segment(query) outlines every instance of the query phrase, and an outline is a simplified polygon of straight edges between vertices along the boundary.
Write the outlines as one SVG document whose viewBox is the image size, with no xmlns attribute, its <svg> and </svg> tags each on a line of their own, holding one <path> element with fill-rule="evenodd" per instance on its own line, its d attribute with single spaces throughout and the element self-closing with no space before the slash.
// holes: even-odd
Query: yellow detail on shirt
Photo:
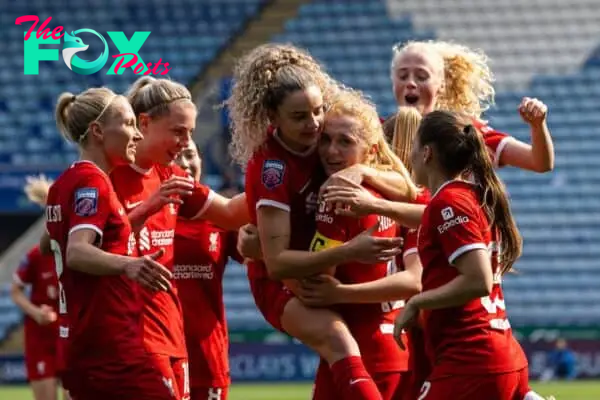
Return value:
<svg viewBox="0 0 600 400">
<path fill-rule="evenodd" d="M 331 239 L 325 236 L 318 232 L 316 232 L 311 242 L 310 247 L 310 251 L 315 252 L 331 248 L 337 247 L 343 244 L 343 242 Z"/>
</svg>

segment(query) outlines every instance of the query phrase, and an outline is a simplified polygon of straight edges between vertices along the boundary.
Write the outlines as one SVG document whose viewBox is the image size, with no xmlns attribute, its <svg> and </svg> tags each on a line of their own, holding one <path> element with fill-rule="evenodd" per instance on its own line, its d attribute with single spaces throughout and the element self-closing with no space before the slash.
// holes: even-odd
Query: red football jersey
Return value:
<svg viewBox="0 0 600 400">
<path fill-rule="evenodd" d="M 265 144 L 253 157 L 248 163 L 245 182 L 245 191 L 252 224 L 257 225 L 257 209 L 262 206 L 271 206 L 290 212 L 291 232 L 290 249 L 297 250 L 307 250 L 315 231 L 314 218 L 314 213 L 316 209 L 319 189 L 324 180 L 320 167 L 318 156 L 315 150 L 302 154 L 291 150 L 280 140 L 275 132 L 269 136 Z M 267 272 L 264 263 L 251 260 L 248 264 L 248 275 L 250 279 L 267 277 Z"/>
<path fill-rule="evenodd" d="M 400 349 L 393 336 L 394 321 L 405 301 L 395 301 L 372 304 L 342 304 L 334 308 L 342 315 L 354 337 L 358 342 L 363 360 L 369 372 L 407 371 L 408 367 L 408 354 Z M 379 221 L 380 225 L 378 231 L 373 234 L 378 237 L 396 237 L 398 226 L 392 219 L 373 214 L 360 218 L 353 218 L 337 215 L 333 212 L 333 208 L 324 202 L 320 202 L 316 215 L 317 231 L 311 245 L 311 250 L 316 251 L 337 246 L 350 240 L 375 224 Z M 358 263 L 350 263 L 337 266 L 335 276 L 343 283 L 350 284 L 374 281 L 397 272 L 397 266 L 395 261 L 369 265 Z M 381 197 L 374 189 L 368 188 L 371 193 L 377 197 Z"/>
<path fill-rule="evenodd" d="M 242 262 L 236 252 L 236 233 L 228 232 L 204 220 L 187 220 L 179 218 L 175 233 L 175 256 L 174 277 L 176 281 L 183 310 L 185 334 L 190 366 L 190 387 L 227 387 L 230 383 L 230 375 L 228 357 L 229 345 L 222 284 L 225 267 L 230 256 Z"/>
<path fill-rule="evenodd" d="M 167 355 L 172 357 L 183 358 L 187 356 L 185 345 L 182 314 L 177 288 L 175 284 L 170 291 L 151 292 L 142 288 L 142 295 L 144 302 L 143 321 L 145 346 L 149 353 Z M 173 244 L 178 215 L 188 218 L 196 218 L 210 206 L 213 193 L 209 188 L 196 182 L 196 186 L 191 196 L 183 198 L 184 204 L 169 204 L 147 219 L 137 235 L 139 251 L 143 255 L 155 253 L 163 247 L 164 255 L 158 261 L 172 271 L 174 263 L 174 248 Z M 148 170 L 143 170 L 134 165 L 125 165 L 117 168 L 110 174 L 116 193 L 128 212 L 152 196 L 160 187 L 162 182 L 174 175 L 188 176 L 183 170 L 175 165 L 167 167 L 156 165 Z"/>
<path fill-rule="evenodd" d="M 52 307 L 58 314 L 58 280 L 56 274 L 54 259 L 53 255 L 43 255 L 40 251 L 39 247 L 35 246 L 28 253 L 21 262 L 17 270 L 14 275 L 14 280 L 19 286 L 31 286 L 30 300 L 35 306 L 46 305 Z M 25 316 L 24 329 L 25 327 L 25 347 L 27 352 L 30 353 L 40 350 L 47 352 L 54 352 L 56 348 L 58 337 L 58 321 L 44 326 L 40 325 L 29 316 Z"/>
<path fill-rule="evenodd" d="M 500 167 L 500 157 L 502 152 L 509 141 L 514 139 L 510 135 L 496 130 L 488 125 L 484 122 L 479 120 L 474 120 L 473 124 L 483 136 L 484 141 L 489 151 L 495 167 Z"/>
<path fill-rule="evenodd" d="M 93 368 L 101 369 L 108 365 L 126 365 L 130 362 L 137 362 L 147 356 L 143 347 L 140 320 L 141 309 L 138 285 L 124 275 L 108 276 L 97 276 L 70 269 L 66 264 L 66 251 L 69 234 L 81 229 L 91 229 L 97 233 L 96 246 L 107 252 L 120 255 L 137 255 L 134 236 L 127 216 L 114 191 L 108 176 L 93 163 L 85 161 L 75 163 L 62 174 L 50 188 L 46 208 L 46 227 L 49 234 L 59 280 L 59 330 L 61 346 L 66 346 L 65 361 L 68 368 L 76 369 Z"/>
<path fill-rule="evenodd" d="M 464 306 L 423 311 L 423 319 L 427 350 L 433 365 L 432 379 L 448 375 L 492 373 L 500 373 L 518 370 L 527 366 L 526 358 L 520 346 L 513 336 L 507 316 L 501 285 L 501 276 L 498 264 L 498 245 L 495 232 L 491 230 L 486 216 L 479 204 L 478 196 L 472 184 L 464 181 L 451 181 L 444 184 L 433 196 L 425 211 L 419 233 L 418 244 L 419 254 L 423 267 L 423 291 L 434 289 L 451 281 L 459 275 L 452 264 L 459 256 L 474 249 L 486 249 L 490 254 L 494 276 L 494 283 L 491 295 L 469 301 Z"/>
</svg>

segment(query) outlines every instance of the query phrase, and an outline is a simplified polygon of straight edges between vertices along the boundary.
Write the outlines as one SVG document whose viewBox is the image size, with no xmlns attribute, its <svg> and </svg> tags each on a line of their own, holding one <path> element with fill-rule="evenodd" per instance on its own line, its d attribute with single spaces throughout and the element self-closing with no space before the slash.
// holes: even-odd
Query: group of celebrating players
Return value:
<svg viewBox="0 0 600 400">
<path fill-rule="evenodd" d="M 546 121 L 547 107 L 537 99 L 524 98 L 517 111 L 531 128 L 531 146 L 491 128 L 481 118 L 495 96 L 485 55 L 460 45 L 443 42 L 411 42 L 395 48 L 390 71 L 399 112 L 382 123 L 373 104 L 361 93 L 338 83 L 309 53 L 289 45 L 262 44 L 240 59 L 235 69 L 233 91 L 227 102 L 231 119 L 231 157 L 245 169 L 245 192 L 228 200 L 200 183 L 201 161 L 192 139 L 197 110 L 186 87 L 165 79 L 139 78 L 124 96 L 105 88 L 91 88 L 79 94 L 63 93 L 57 101 L 56 118 L 60 133 L 80 147 L 80 158 L 34 200 L 46 206 L 46 233 L 17 271 L 12 296 L 26 314 L 26 365 L 36 399 L 55 399 L 58 377 L 72 399 L 158 399 L 226 400 L 229 383 L 228 338 L 222 290 L 223 271 L 229 256 L 244 262 L 256 307 L 273 327 L 301 341 L 321 356 L 312 399 L 384 400 L 541 400 L 529 387 L 526 357 L 511 332 L 500 282 L 520 255 L 522 244 L 503 185 L 493 169 L 504 164 L 542 173 L 553 169 L 554 150 Z M 25 284 L 34 286 L 30 300 L 22 292 Z M 59 338 L 52 347 L 51 332 Z"/>
</svg>

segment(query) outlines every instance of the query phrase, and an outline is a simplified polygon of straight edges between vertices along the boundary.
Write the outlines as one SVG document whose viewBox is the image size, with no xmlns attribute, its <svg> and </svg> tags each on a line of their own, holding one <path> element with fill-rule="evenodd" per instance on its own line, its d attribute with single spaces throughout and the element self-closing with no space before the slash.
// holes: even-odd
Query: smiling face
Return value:
<svg viewBox="0 0 600 400">
<path fill-rule="evenodd" d="M 392 76 L 392 80 L 394 93 L 398 106 L 415 107 L 423 116 L 435 109 L 437 98 L 443 86 L 443 59 L 438 55 L 419 46 L 414 46 L 403 49 L 396 54 L 393 61 Z"/>
<path fill-rule="evenodd" d="M 312 85 L 304 89 L 291 92 L 286 96 L 271 117 L 273 127 L 277 128 L 281 137 L 291 149 L 301 152 L 316 145 L 319 139 L 323 128 L 324 116 L 324 106 L 323 97 L 320 89 L 316 85 Z"/>
<path fill-rule="evenodd" d="M 107 159 L 112 166 L 131 163 L 135 160 L 135 157 L 138 143 L 143 137 L 137 128 L 135 115 L 130 105 L 124 97 L 118 95 L 112 102 L 102 123 L 95 122 L 90 126 L 90 130 L 95 142 L 100 143 Z"/>
<path fill-rule="evenodd" d="M 140 116 L 140 127 L 144 136 L 144 140 L 142 144 L 145 158 L 150 158 L 155 162 L 162 165 L 167 165 L 174 161 L 183 149 L 187 147 L 189 143 L 196 124 L 196 108 L 190 101 L 180 101 L 169 104 L 169 111 L 164 115 L 155 117 L 151 117 L 143 113 Z"/>
<path fill-rule="evenodd" d="M 358 134 L 363 127 L 357 119 L 347 116 L 341 116 L 327 116 L 325 123 L 325 127 L 318 146 L 318 151 L 323 168 L 328 176 L 359 163 L 364 163 L 367 158 L 369 148 L 359 134 Z"/>
<path fill-rule="evenodd" d="M 175 161 L 178 165 L 192 177 L 193 177 L 195 181 L 200 181 L 202 160 L 201 160 L 196 144 L 191 139 L 188 143 L 187 147 L 182 150 L 178 156 Z"/>
</svg>

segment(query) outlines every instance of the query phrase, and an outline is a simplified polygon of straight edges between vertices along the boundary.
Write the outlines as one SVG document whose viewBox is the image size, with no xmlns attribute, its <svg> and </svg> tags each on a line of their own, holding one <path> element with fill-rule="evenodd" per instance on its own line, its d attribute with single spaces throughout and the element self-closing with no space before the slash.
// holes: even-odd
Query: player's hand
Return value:
<svg viewBox="0 0 600 400">
<path fill-rule="evenodd" d="M 404 240 L 400 237 L 388 238 L 372 236 L 378 230 L 380 225 L 378 220 L 378 222 L 345 244 L 352 251 L 351 260 L 367 264 L 377 263 L 390 261 L 397 255 L 401 253 L 401 247 Z"/>
<path fill-rule="evenodd" d="M 519 113 L 523 120 L 527 123 L 532 126 L 538 126 L 543 124 L 546 120 L 548 109 L 546 105 L 541 101 L 535 98 L 524 97 L 518 108 Z"/>
<path fill-rule="evenodd" d="M 395 321 L 394 328 L 394 336 L 397 342 L 402 350 L 406 350 L 406 345 L 403 340 L 403 334 L 410 328 L 414 326 L 417 322 L 419 314 L 419 309 L 409 300 L 398 316 Z"/>
<path fill-rule="evenodd" d="M 329 176 L 329 178 L 322 185 L 320 191 L 320 196 L 324 195 L 328 188 L 331 187 L 340 186 L 344 187 L 349 185 L 349 183 L 354 183 L 355 185 L 359 185 L 363 182 L 365 174 L 364 173 L 364 166 L 360 164 L 357 164 L 337 172 Z"/>
<path fill-rule="evenodd" d="M 47 325 L 52 323 L 57 320 L 57 315 L 53 308 L 43 303 L 37 310 L 36 314 L 34 317 L 35 321 L 40 325 Z"/>
<path fill-rule="evenodd" d="M 152 215 L 161 210 L 163 206 L 171 203 L 178 204 L 183 204 L 181 197 L 183 197 L 191 195 L 194 188 L 194 184 L 192 179 L 188 177 L 173 176 L 162 183 L 159 189 L 140 206 L 145 208 L 145 214 L 148 216 Z"/>
<path fill-rule="evenodd" d="M 144 287 L 154 291 L 167 291 L 171 288 L 171 284 L 170 280 L 172 276 L 171 272 L 161 264 L 155 260 L 159 258 L 164 254 L 164 249 L 160 249 L 160 250 L 150 255 L 134 259 L 125 266 L 125 273 L 127 277 L 137 282 Z"/>
<path fill-rule="evenodd" d="M 262 258 L 262 253 L 260 239 L 258 234 L 258 230 L 256 226 L 251 224 L 248 224 L 243 226 L 239 229 L 237 243 L 237 249 L 238 253 L 246 259 L 261 260 Z"/>
<path fill-rule="evenodd" d="M 323 198 L 325 202 L 335 206 L 334 211 L 336 215 L 350 216 L 355 218 L 365 216 L 373 213 L 373 204 L 378 200 L 374 195 L 361 185 L 342 177 L 339 182 L 346 182 L 343 186 L 338 185 L 326 187 L 323 191 Z"/>
<path fill-rule="evenodd" d="M 300 287 L 297 293 L 295 293 L 304 304 L 313 307 L 322 307 L 341 303 L 343 296 L 343 286 L 341 282 L 331 275 L 323 274 L 303 279 L 300 282 Z"/>
</svg>

